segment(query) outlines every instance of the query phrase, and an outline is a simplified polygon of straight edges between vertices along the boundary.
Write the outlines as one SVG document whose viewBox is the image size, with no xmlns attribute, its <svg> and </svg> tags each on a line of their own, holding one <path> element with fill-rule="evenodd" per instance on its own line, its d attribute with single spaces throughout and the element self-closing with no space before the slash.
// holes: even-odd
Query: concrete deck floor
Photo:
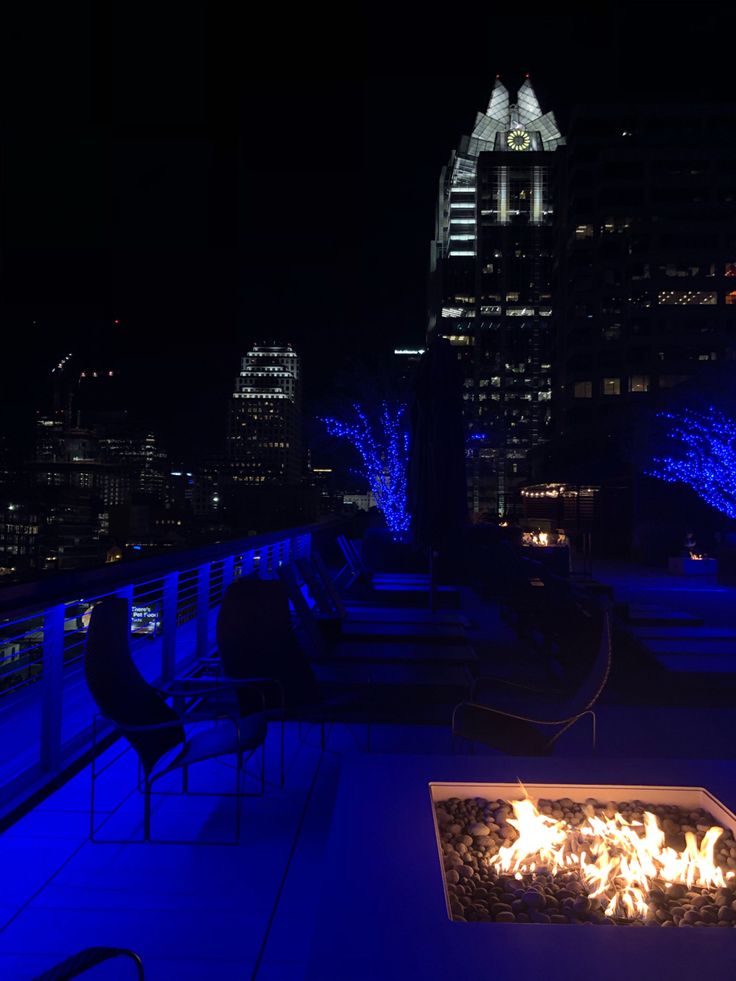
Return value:
<svg viewBox="0 0 736 981">
<path fill-rule="evenodd" d="M 270 732 L 266 767 L 270 780 L 265 796 L 244 799 L 240 845 L 131 845 L 91 844 L 88 839 L 89 772 L 83 771 L 0 837 L 0 978 L 26 980 L 85 946 L 100 945 L 131 947 L 143 957 L 147 979 L 295 981 L 304 977 L 341 761 L 365 751 L 363 727 L 334 726 L 325 753 L 320 752 L 318 730 L 291 726 L 287 733 L 287 777 L 284 789 L 277 787 L 277 731 Z M 707 743 L 684 738 L 693 721 L 674 710 L 656 714 L 610 706 L 601 709 L 599 753 L 606 756 L 680 757 L 690 745 L 690 755 L 700 756 Z M 154 835 L 225 837 L 233 833 L 233 800 L 220 797 L 160 797 L 155 804 Z M 140 832 L 141 800 L 136 792 L 113 814 L 112 810 L 135 783 L 134 757 L 129 752 L 100 780 L 100 805 L 110 816 L 102 831 L 112 837 Z M 448 731 L 442 727 L 375 727 L 372 736 L 373 753 L 448 754 L 451 749 Z M 214 762 L 192 770 L 191 789 L 230 788 L 233 770 Z M 590 756 L 588 734 L 583 727 L 567 736 L 558 751 L 561 756 Z M 715 734 L 732 731 L 735 713 L 698 720 Z M 90 976 L 111 979 L 132 977 L 130 964 L 116 962 Z"/>
<path fill-rule="evenodd" d="M 325 752 L 321 752 L 316 728 L 287 726 L 287 776 L 284 788 L 277 786 L 278 729 L 270 730 L 267 746 L 268 785 L 265 796 L 244 799 L 239 846 L 92 844 L 88 839 L 90 771 L 82 771 L 0 837 L 0 978 L 28 980 L 86 945 L 130 946 L 143 957 L 147 979 L 293 981 L 304 977 L 314 926 L 332 814 L 343 760 L 365 752 L 365 728 L 334 726 Z M 690 758 L 735 758 L 736 707 L 633 706 L 612 700 L 600 705 L 597 753 L 603 757 Z M 232 798 L 175 795 L 156 799 L 153 834 L 199 838 L 231 835 L 234 815 Z M 99 805 L 109 817 L 102 832 L 117 837 L 141 831 L 141 799 L 135 790 L 135 761 L 130 752 L 113 765 L 99 783 Z M 376 726 L 371 736 L 373 754 L 448 754 L 452 750 L 448 726 Z M 508 645 L 513 641 L 490 608 L 470 603 L 465 611 L 477 622 L 477 643 L 486 644 L 487 663 L 504 667 L 514 660 Z M 231 789 L 233 769 L 221 763 L 208 763 L 192 770 L 191 789 Z M 560 740 L 557 756 L 590 757 L 590 731 L 582 724 Z M 734 615 L 736 591 L 709 594 L 702 583 L 693 588 L 707 596 L 727 623 Z M 114 962 L 89 974 L 90 978 L 132 979 L 131 964 Z M 661 591 L 677 585 L 655 580 L 651 587 Z"/>
</svg>

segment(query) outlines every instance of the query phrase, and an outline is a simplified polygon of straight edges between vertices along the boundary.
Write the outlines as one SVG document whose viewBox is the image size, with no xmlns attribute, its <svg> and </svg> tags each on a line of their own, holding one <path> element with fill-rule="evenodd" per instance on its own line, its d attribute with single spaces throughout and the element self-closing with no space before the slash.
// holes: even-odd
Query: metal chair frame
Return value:
<svg viewBox="0 0 736 981">
<path fill-rule="evenodd" d="M 103 719 L 116 727 L 123 736 L 127 732 L 150 732 L 180 727 L 186 724 L 186 719 L 139 726 L 121 724 L 97 712 L 93 717 L 93 748 L 90 769 L 91 777 L 90 800 L 90 841 L 95 844 L 176 844 L 199 845 L 238 845 L 240 840 L 241 798 L 262 795 L 265 791 L 265 738 L 261 745 L 261 795 L 241 792 L 241 777 L 244 754 L 249 760 L 257 750 L 244 751 L 240 749 L 236 752 L 235 781 L 235 790 L 231 792 L 189 791 L 188 786 L 188 771 L 190 764 L 182 764 L 182 794 L 190 796 L 207 796 L 236 797 L 236 817 L 235 834 L 233 840 L 169 839 L 153 839 L 151 832 L 151 799 L 154 782 L 177 769 L 175 758 L 158 773 L 148 774 L 143 771 L 143 785 L 141 789 L 140 773 L 142 768 L 139 763 L 139 773 L 136 785 L 113 810 L 114 814 L 137 789 L 143 793 L 144 803 L 143 838 L 101 839 L 95 836 L 110 815 L 97 827 L 95 823 L 95 787 L 97 779 L 133 747 L 127 747 L 101 768 L 97 769 L 97 734 L 98 720 Z M 211 721 L 227 721 L 234 725 L 239 744 L 240 740 L 239 720 L 231 717 L 219 717 Z M 173 792 L 159 791 L 158 796 L 181 796 Z M 217 755 L 209 758 L 216 761 Z"/>
<path fill-rule="evenodd" d="M 569 714 L 557 719 L 540 719 L 532 716 L 509 711 L 471 700 L 456 705 L 453 710 L 451 725 L 451 735 L 454 742 L 455 737 L 468 738 L 457 732 L 456 725 L 456 714 L 465 708 L 475 708 L 492 716 L 512 719 L 534 725 L 559 727 L 544 745 L 544 751 L 549 752 L 557 740 L 580 719 L 589 716 L 591 720 L 591 729 L 592 751 L 595 752 L 597 740 L 597 719 L 594 708 L 607 682 L 610 673 L 612 657 L 611 640 L 611 626 L 609 612 L 603 614 L 602 631 L 602 640 L 605 639 L 607 656 L 604 670 L 595 688 L 579 711 Z M 511 687 L 517 687 L 522 691 L 522 687 L 512 683 Z M 532 692 L 528 687 L 525 691 Z"/>
<path fill-rule="evenodd" d="M 33 979 L 33 981 L 70 981 L 82 974 L 104 962 L 119 957 L 125 957 L 133 961 L 136 967 L 138 981 L 144 981 L 144 970 L 143 963 L 139 955 L 130 949 L 96 946 L 92 946 L 81 950 Z"/>
</svg>

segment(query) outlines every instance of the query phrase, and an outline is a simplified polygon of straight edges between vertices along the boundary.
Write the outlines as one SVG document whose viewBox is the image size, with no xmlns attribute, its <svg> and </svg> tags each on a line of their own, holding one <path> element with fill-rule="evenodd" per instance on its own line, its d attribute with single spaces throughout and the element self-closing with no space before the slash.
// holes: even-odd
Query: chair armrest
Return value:
<svg viewBox="0 0 736 981">
<path fill-rule="evenodd" d="M 208 694 L 222 693 L 223 689 L 228 687 L 224 680 L 214 679 L 193 678 L 190 686 L 185 679 L 181 679 L 168 686 L 156 686 L 156 690 L 167 697 L 176 696 L 200 696 Z M 201 684 L 204 680 L 205 684 Z"/>
<path fill-rule="evenodd" d="M 527 692 L 537 694 L 541 694 L 564 695 L 565 693 L 555 689 L 544 688 L 531 685 L 523 684 L 495 676 L 482 676 L 475 679 L 471 688 L 471 695 L 475 695 L 478 686 L 485 683 L 498 683 L 515 689 L 521 692 Z"/>
<path fill-rule="evenodd" d="M 454 707 L 452 717 L 452 732 L 455 733 L 455 723 L 456 713 L 464 707 L 468 707 L 476 709 L 492 714 L 525 722 L 543 725 L 561 725 L 575 720 L 585 713 L 581 712 L 558 719 L 539 719 L 529 716 L 509 712 L 498 709 L 494 709 L 481 704 L 470 702 L 462 702 Z"/>
<path fill-rule="evenodd" d="M 173 686 L 182 685 L 180 689 L 173 687 L 156 689 L 168 695 L 196 695 L 220 693 L 229 687 L 256 687 L 268 685 L 272 685 L 278 688 L 282 701 L 284 697 L 284 689 L 283 684 L 279 679 L 270 677 L 255 677 L 240 678 L 227 675 L 220 677 L 201 676 L 191 679 L 191 686 L 189 683 L 190 679 L 176 679 Z"/>
<path fill-rule="evenodd" d="M 154 723 L 141 725 L 137 725 L 122 723 L 112 720 L 105 716 L 100 717 L 105 718 L 123 732 L 150 732 L 178 728 L 182 728 L 184 724 L 183 720 L 179 718 L 160 723 Z"/>
</svg>

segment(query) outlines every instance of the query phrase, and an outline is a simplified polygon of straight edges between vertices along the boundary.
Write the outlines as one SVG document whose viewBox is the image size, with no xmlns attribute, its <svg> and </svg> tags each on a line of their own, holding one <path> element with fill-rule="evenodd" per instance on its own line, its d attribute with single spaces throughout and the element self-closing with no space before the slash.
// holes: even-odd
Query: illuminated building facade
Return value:
<svg viewBox="0 0 736 981">
<path fill-rule="evenodd" d="M 228 440 L 229 475 L 233 483 L 253 486 L 264 484 L 297 484 L 303 476 L 301 440 L 301 400 L 300 359 L 291 346 L 257 344 L 243 357 L 230 408 Z"/>
<path fill-rule="evenodd" d="M 631 105 L 579 107 L 571 116 L 569 149 L 560 192 L 567 205 L 560 250 L 561 264 L 554 399 L 555 430 L 561 444 L 571 446 L 575 438 L 596 445 L 607 438 L 619 424 L 678 385 L 733 356 L 736 326 L 736 111 L 733 106 Z"/>
<path fill-rule="evenodd" d="M 565 143 L 551 112 L 543 113 L 528 77 L 512 102 L 508 89 L 497 78 L 486 113 L 478 113 L 472 135 L 464 138 L 441 173 L 435 235 L 431 251 L 430 284 L 430 329 L 450 338 L 464 366 L 469 508 L 473 513 L 507 514 L 518 510 L 518 490 L 529 478 L 529 452 L 549 438 L 551 402 L 552 282 L 557 213 L 555 202 L 556 174 L 562 154 L 554 152 Z"/>
</svg>

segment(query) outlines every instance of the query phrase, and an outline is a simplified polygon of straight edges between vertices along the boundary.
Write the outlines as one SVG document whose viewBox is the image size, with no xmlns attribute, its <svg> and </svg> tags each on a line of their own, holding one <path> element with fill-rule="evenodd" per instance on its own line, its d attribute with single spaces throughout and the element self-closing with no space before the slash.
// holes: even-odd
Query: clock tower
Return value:
<svg viewBox="0 0 736 981">
<path fill-rule="evenodd" d="M 430 285 L 430 329 L 450 338 L 464 367 L 469 508 L 472 512 L 511 515 L 517 510 L 519 486 L 530 481 L 530 451 L 547 440 L 550 427 L 551 381 L 552 267 L 555 231 L 554 172 L 564 141 L 552 112 L 543 112 L 529 78 L 524 79 L 513 102 L 506 86 L 497 77 L 486 112 L 477 114 L 471 135 L 463 138 L 441 175 L 435 239 L 432 245 Z"/>
</svg>

